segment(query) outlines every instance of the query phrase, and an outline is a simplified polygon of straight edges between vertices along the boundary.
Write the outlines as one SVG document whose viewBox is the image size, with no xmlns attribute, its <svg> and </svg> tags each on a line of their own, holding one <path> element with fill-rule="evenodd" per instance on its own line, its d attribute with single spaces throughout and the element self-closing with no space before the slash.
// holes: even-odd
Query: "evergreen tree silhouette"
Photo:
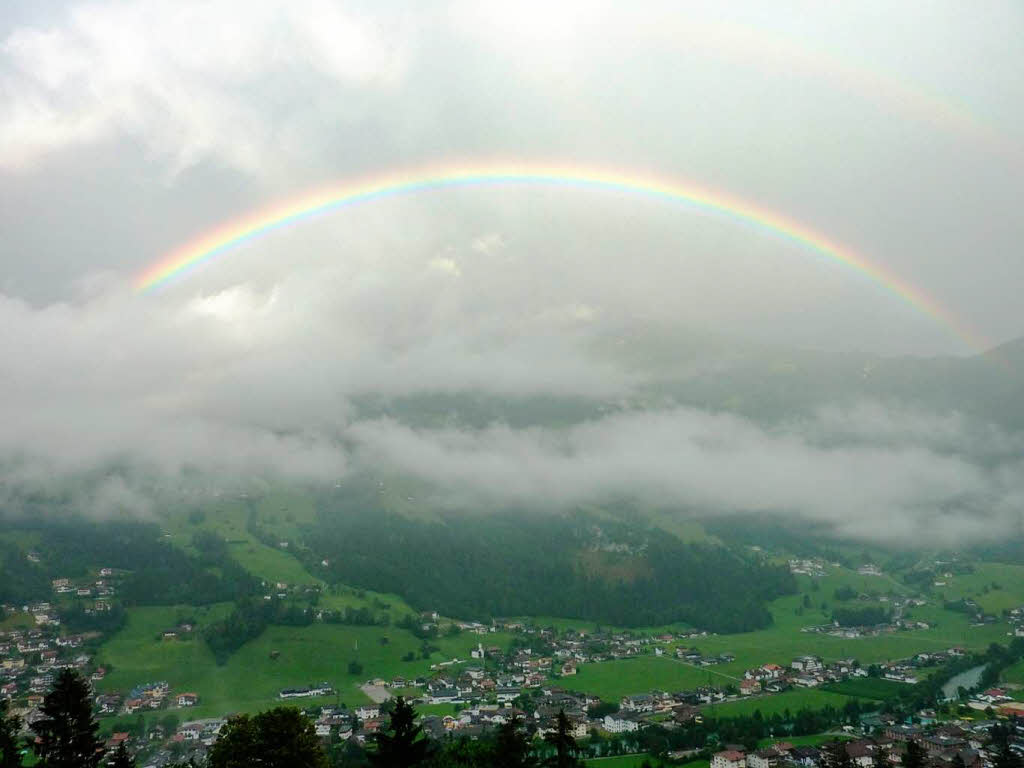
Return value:
<svg viewBox="0 0 1024 768">
<path fill-rule="evenodd" d="M 254 766 L 265 768 L 326 768 L 327 761 L 311 720 L 293 707 L 279 707 L 253 716 L 241 715 L 229 721 L 211 750 L 207 762 L 208 768 L 250 768 Z"/>
<path fill-rule="evenodd" d="M 493 765 L 497 768 L 533 768 L 537 763 L 531 753 L 531 746 L 523 727 L 522 719 L 516 713 L 510 720 L 499 727 L 495 739 Z"/>
<path fill-rule="evenodd" d="M 907 744 L 907 748 L 902 761 L 903 768 L 925 768 L 926 760 L 926 756 L 925 751 L 916 740 L 911 739 Z"/>
<path fill-rule="evenodd" d="M 16 715 L 8 714 L 9 704 L 7 700 L 3 698 L 0 702 L 0 768 L 18 768 L 22 765 L 21 748 L 18 742 L 18 736 L 21 726 L 21 719 Z"/>
<path fill-rule="evenodd" d="M 992 738 L 994 755 L 992 764 L 994 768 L 1022 768 L 1023 763 L 1021 756 L 1012 750 L 1010 742 L 1011 731 L 1008 726 L 996 725 L 989 731 Z"/>
<path fill-rule="evenodd" d="M 122 741 L 114 752 L 111 760 L 109 764 L 109 768 L 136 768 L 136 762 L 134 757 L 128 752 L 124 742 Z"/>
<path fill-rule="evenodd" d="M 825 768 L 853 768 L 853 762 L 848 753 L 844 742 L 838 741 L 832 741 L 822 746 L 822 763 Z"/>
<path fill-rule="evenodd" d="M 408 768 L 423 764 L 430 756 L 432 746 L 422 733 L 422 727 L 415 725 L 415 709 L 405 701 L 404 697 L 400 696 L 396 700 L 388 730 L 375 734 L 376 751 L 367 753 L 370 763 L 378 768 Z"/>
<path fill-rule="evenodd" d="M 582 764 L 576 757 L 579 748 L 577 743 L 570 733 L 571 727 L 569 720 L 564 711 L 560 710 L 557 717 L 556 730 L 552 733 L 545 736 L 545 740 L 555 748 L 555 754 L 548 760 L 548 764 L 554 768 L 576 768 Z"/>
<path fill-rule="evenodd" d="M 97 736 L 98 725 L 92 714 L 89 686 L 79 673 L 70 669 L 64 669 L 60 673 L 52 689 L 46 696 L 40 710 L 44 717 L 30 726 L 37 737 L 33 747 L 39 759 L 39 765 L 48 768 L 94 768 L 99 765 L 104 755 L 103 743 Z"/>
</svg>

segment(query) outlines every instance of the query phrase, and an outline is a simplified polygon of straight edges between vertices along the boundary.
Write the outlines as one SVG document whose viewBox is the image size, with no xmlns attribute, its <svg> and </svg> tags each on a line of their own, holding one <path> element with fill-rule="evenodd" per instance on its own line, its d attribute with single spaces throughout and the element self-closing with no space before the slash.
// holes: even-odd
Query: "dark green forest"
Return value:
<svg viewBox="0 0 1024 768">
<path fill-rule="evenodd" d="M 200 553 L 195 557 L 163 540 L 159 526 L 142 522 L 122 521 L 101 523 L 73 519 L 56 521 L 24 522 L 19 527 L 39 533 L 39 565 L 31 563 L 17 546 L 9 544 L 0 549 L 0 600 L 14 602 L 48 599 L 51 595 L 50 578 L 82 578 L 100 566 L 115 569 L 119 574 L 118 599 L 129 605 L 207 604 L 234 600 L 257 591 L 260 584 L 228 554 L 226 545 L 215 536 L 201 535 L 193 542 Z"/>
<path fill-rule="evenodd" d="M 715 545 L 686 543 L 660 530 L 637 531 L 636 527 L 580 515 L 564 516 L 521 513 L 453 517 L 442 522 L 425 522 L 387 514 L 368 514 L 353 507 L 323 509 L 316 529 L 309 538 L 313 558 L 329 560 L 329 579 L 369 589 L 402 594 L 414 607 L 453 616 L 481 618 L 526 615 L 554 615 L 624 626 L 637 626 L 684 622 L 719 632 L 747 631 L 768 626 L 772 621 L 766 601 L 797 590 L 789 569 L 760 562 L 734 550 Z"/>
</svg>

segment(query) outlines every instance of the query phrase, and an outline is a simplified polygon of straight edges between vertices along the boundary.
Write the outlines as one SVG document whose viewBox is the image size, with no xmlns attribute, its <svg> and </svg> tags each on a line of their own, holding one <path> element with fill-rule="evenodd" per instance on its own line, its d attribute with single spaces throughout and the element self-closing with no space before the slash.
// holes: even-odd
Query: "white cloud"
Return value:
<svg viewBox="0 0 1024 768">
<path fill-rule="evenodd" d="M 630 169 L 719 190 L 807 225 L 891 270 L 1002 339 L 1021 332 L 1021 177 L 992 134 L 1020 135 L 1019 56 L 1012 9 L 982 14 L 942 3 L 924 17 L 911 5 L 820 6 L 789 15 L 755 2 L 693 3 L 332 2 L 328 0 L 116 0 L 69 2 L 65 11 L 26 12 L 0 29 L 0 275 L 0 477 L 11 489 L 85 483 L 80 502 L 91 511 L 144 507 L 157 493 L 287 479 L 327 483 L 374 460 L 436 481 L 443 496 L 464 503 L 568 504 L 615 494 L 721 512 L 762 509 L 821 521 L 858 536 L 905 535 L 926 520 L 939 538 L 996 529 L 1020 508 L 1019 433 L 932 405 L 883 399 L 855 405 L 812 392 L 805 412 L 766 425 L 727 414 L 679 407 L 658 385 L 671 376 L 708 376 L 706 401 L 753 413 L 750 400 L 788 399 L 793 392 L 750 392 L 765 367 L 804 364 L 792 347 L 925 353 L 963 350 L 947 330 L 858 275 L 764 229 L 639 197 L 567 186 L 482 185 L 381 199 L 259 239 L 145 298 L 126 292 L 127 275 L 198 232 L 321 184 L 408 168 L 500 158 Z M 358 397 L 398 398 L 419 392 L 495 399 L 576 398 L 605 418 L 543 429 L 424 430 L 394 421 L 359 421 Z M 732 338 L 782 345 L 781 360 Z M 963 120 L 942 106 L 964 96 Z M 742 364 L 750 382 L 728 379 Z"/>
<path fill-rule="evenodd" d="M 349 432 L 359 447 L 359 462 L 369 467 L 389 467 L 435 485 L 443 502 L 473 509 L 524 505 L 557 509 L 623 498 L 636 499 L 649 506 L 712 515 L 753 512 L 820 523 L 833 532 L 861 539 L 955 544 L 959 541 L 996 538 L 1020 516 L 1007 502 L 1021 495 L 1024 485 L 1013 473 L 1024 467 L 1015 459 L 993 471 L 964 458 L 945 455 L 923 443 L 901 448 L 870 444 L 819 447 L 793 428 L 772 432 L 732 415 L 679 409 L 619 413 L 561 430 L 510 428 L 500 425 L 474 431 L 414 429 L 389 420 L 351 425 Z"/>
<path fill-rule="evenodd" d="M 662 403 L 626 407 L 646 385 L 645 368 L 588 353 L 601 322 L 586 305 L 536 306 L 531 317 L 522 317 L 522 303 L 470 305 L 475 288 L 449 298 L 451 311 L 440 311 L 422 291 L 421 269 L 392 272 L 388 292 L 363 295 L 364 287 L 343 278 L 347 267 L 300 273 L 263 290 L 244 284 L 200 296 L 180 291 L 140 298 L 115 287 L 98 288 L 84 301 L 35 308 L 14 299 L 0 298 L 0 379 L 0 480 L 9 494 L 74 487 L 79 509 L 100 514 L 154 510 L 167 495 L 234 489 L 270 482 L 333 483 L 355 471 L 392 471 L 433 484 L 439 503 L 464 508 L 524 505 L 555 510 L 618 498 L 633 498 L 654 506 L 719 514 L 754 512 L 811 520 L 858 539 L 923 539 L 941 543 L 999 535 L 1017 518 L 1023 493 L 1020 437 L 963 415 L 868 402 L 822 410 L 766 426 L 737 416 Z M 405 397 L 439 392 L 467 398 L 579 397 L 606 412 L 575 423 L 518 428 L 499 423 L 477 428 L 419 428 L 391 419 L 365 419 L 351 403 L 357 396 Z M 479 310 L 479 325 L 465 322 Z"/>
<path fill-rule="evenodd" d="M 262 0 L 246 3 L 244 10 L 230 0 L 193 3 L 170 0 L 119 1 L 111 3 L 86 3 L 73 7 L 60 27 L 15 29 L 0 47 L 6 69 L 0 71 L 0 89 L 5 95 L 0 110 L 0 167 L 22 167 L 50 152 L 103 139 L 137 140 L 177 170 L 209 157 L 250 171 L 267 167 L 268 158 L 280 152 L 280 138 L 308 113 L 321 109 L 320 90 L 294 90 L 293 77 L 319 78 L 337 90 L 331 115 L 343 121 L 353 91 L 388 88 L 401 80 L 406 58 L 404 33 L 398 19 L 388 22 L 344 10 L 328 0 L 301 0 L 284 4 Z"/>
</svg>

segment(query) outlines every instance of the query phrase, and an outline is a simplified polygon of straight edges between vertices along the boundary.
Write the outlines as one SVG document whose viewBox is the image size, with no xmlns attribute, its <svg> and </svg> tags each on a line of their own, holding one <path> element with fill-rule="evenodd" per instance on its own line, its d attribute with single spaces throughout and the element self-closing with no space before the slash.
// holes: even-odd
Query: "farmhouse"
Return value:
<svg viewBox="0 0 1024 768">
<path fill-rule="evenodd" d="M 752 679 L 744 679 L 739 684 L 739 690 L 742 695 L 751 695 L 760 692 L 761 688 L 761 684 L 758 680 Z"/>
<path fill-rule="evenodd" d="M 726 750 L 714 754 L 711 761 L 711 768 L 746 768 L 746 757 L 744 753 L 736 750 Z"/>
<path fill-rule="evenodd" d="M 806 655 L 795 658 L 792 662 L 791 667 L 796 670 L 807 673 L 811 673 L 820 671 L 825 667 L 822 661 L 819 657 Z"/>
<path fill-rule="evenodd" d="M 623 697 L 620 702 L 620 708 L 625 711 L 630 712 L 652 712 L 654 709 L 654 701 L 653 696 L 646 694 L 630 696 Z"/>
<path fill-rule="evenodd" d="M 606 715 L 604 719 L 604 727 L 608 732 L 613 733 L 636 732 L 641 726 L 635 716 L 619 713 Z"/>
<path fill-rule="evenodd" d="M 320 685 L 301 688 L 282 689 L 279 694 L 279 698 L 283 699 L 322 696 L 327 696 L 333 694 L 333 690 L 328 683 L 320 683 Z"/>
<path fill-rule="evenodd" d="M 750 753 L 746 756 L 746 764 L 747 768 L 775 768 L 778 764 L 780 756 L 777 750 L 771 748 L 767 748 Z"/>
</svg>

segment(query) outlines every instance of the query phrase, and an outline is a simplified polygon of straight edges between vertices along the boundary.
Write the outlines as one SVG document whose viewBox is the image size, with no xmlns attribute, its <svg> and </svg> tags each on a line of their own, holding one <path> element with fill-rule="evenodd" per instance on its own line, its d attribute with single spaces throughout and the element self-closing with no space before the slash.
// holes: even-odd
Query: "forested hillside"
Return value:
<svg viewBox="0 0 1024 768">
<path fill-rule="evenodd" d="M 256 591 L 259 582 L 229 556 L 224 541 L 208 535 L 198 535 L 193 544 L 199 555 L 191 555 L 162 540 L 160 528 L 152 524 L 127 521 L 99 523 L 84 520 L 65 519 L 21 522 L 18 527 L 38 535 L 38 566 L 28 562 L 23 552 L 11 544 L 3 548 L 0 575 L 0 599 L 20 602 L 51 597 L 50 578 L 78 578 L 106 566 L 122 573 L 118 597 L 127 605 L 205 604 L 233 600 Z"/>
<path fill-rule="evenodd" d="M 565 516 L 519 513 L 422 521 L 391 514 L 367 514 L 354 509 L 325 508 L 308 542 L 317 560 L 327 560 L 330 580 L 403 595 L 413 606 L 461 617 L 544 615 L 578 618 L 625 626 L 655 625 L 681 621 L 719 632 L 747 631 L 772 623 L 765 601 L 796 590 L 788 569 L 769 565 L 717 545 L 686 543 L 656 528 L 639 532 L 633 527 L 580 515 Z"/>
</svg>

